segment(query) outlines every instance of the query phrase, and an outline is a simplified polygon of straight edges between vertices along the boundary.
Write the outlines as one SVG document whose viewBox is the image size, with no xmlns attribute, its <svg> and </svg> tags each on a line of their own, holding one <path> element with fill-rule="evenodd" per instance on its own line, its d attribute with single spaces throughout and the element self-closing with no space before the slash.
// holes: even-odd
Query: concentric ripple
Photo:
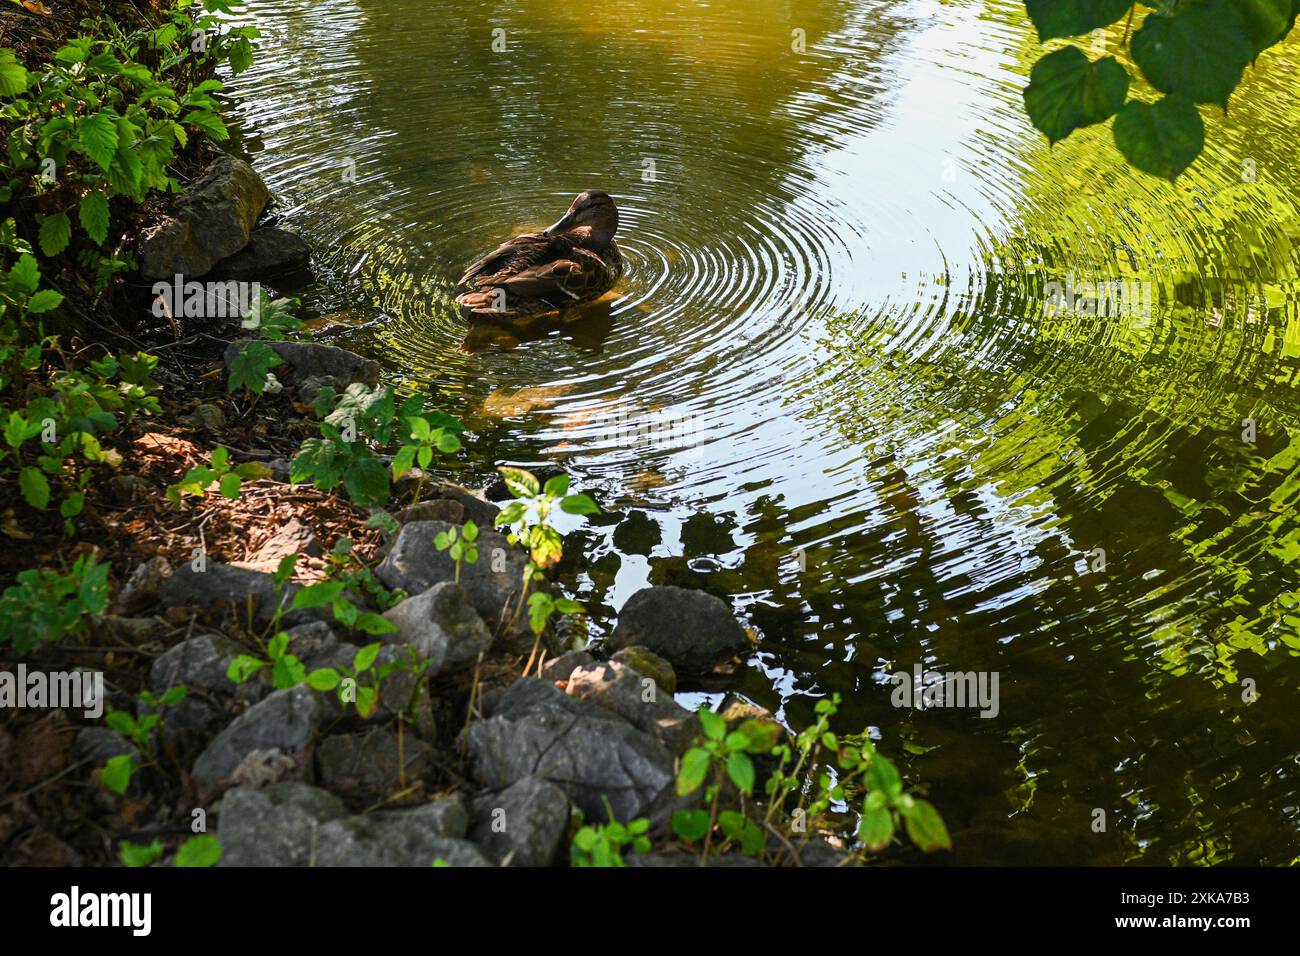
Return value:
<svg viewBox="0 0 1300 956">
<path fill-rule="evenodd" d="M 1207 111 L 1207 153 L 1175 186 L 1128 171 L 1099 127 L 1049 149 L 1024 119 L 1021 89 L 1039 47 L 1018 2 L 714 0 L 615 0 L 599 5 L 353 0 L 250 0 L 264 45 L 256 65 L 231 83 L 241 100 L 243 142 L 279 197 L 279 216 L 314 242 L 321 272 L 307 305 L 354 330 L 343 341 L 378 358 L 403 387 L 431 389 L 469 425 L 478 460 L 562 465 L 611 512 L 579 533 L 593 561 L 567 579 L 601 631 L 629 594 L 649 581 L 703 587 L 729 598 L 761 639 L 745 692 L 799 726 L 821 695 L 844 695 L 845 730 L 872 725 L 949 818 L 961 862 L 1287 862 L 1300 853 L 1298 568 L 1297 269 L 1300 117 L 1288 103 L 1300 60 L 1295 42 L 1259 59 L 1225 117 Z M 604 188 L 618 199 L 627 273 L 610 297 L 526 328 L 466 327 L 451 286 L 465 264 L 509 235 L 551 223 L 583 188 Z M 931 669 L 999 672 L 1000 717 L 892 708 L 888 675 L 920 663 Z M 1113 814 L 1109 838 L 1089 827 L 1093 807 Z M 1244 707 L 1240 682 L 1250 679 L 1260 695 Z M 1123 59 L 1118 27 L 1106 42 Z"/>
</svg>

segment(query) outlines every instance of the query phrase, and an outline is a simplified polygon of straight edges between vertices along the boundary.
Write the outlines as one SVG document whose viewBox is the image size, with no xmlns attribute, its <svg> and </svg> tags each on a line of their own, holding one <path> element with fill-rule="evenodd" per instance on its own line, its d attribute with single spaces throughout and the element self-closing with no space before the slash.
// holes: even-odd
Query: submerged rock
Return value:
<svg viewBox="0 0 1300 956">
<path fill-rule="evenodd" d="M 640 644 L 669 662 L 680 672 L 693 675 L 707 674 L 720 659 L 750 652 L 752 644 L 727 605 L 718 598 L 705 592 L 672 586 L 655 586 L 635 592 L 620 611 L 617 625 L 609 640 L 609 646 L 618 650 Z"/>
<path fill-rule="evenodd" d="M 546 780 L 533 776 L 526 776 L 498 793 L 479 796 L 473 802 L 471 839 L 499 863 L 520 867 L 548 866 L 555 862 L 568 827 L 570 816 L 569 802 L 563 790 Z"/>
<path fill-rule="evenodd" d="M 405 600 L 386 612 L 383 616 L 398 627 L 397 633 L 382 635 L 386 642 L 407 644 L 414 647 L 419 657 L 430 661 L 429 676 L 473 663 L 492 643 L 492 635 L 471 604 L 465 591 L 457 584 L 447 580 Z"/>
<path fill-rule="evenodd" d="M 245 281 L 266 280 L 308 271 L 310 265 L 311 249 L 302 238 L 286 230 L 274 227 L 262 227 L 251 232 L 247 245 L 242 250 L 218 263 L 213 270 L 215 278 Z"/>
<path fill-rule="evenodd" d="M 142 276 L 147 279 L 172 279 L 177 273 L 190 278 L 204 276 L 221 260 L 233 255 L 245 247 L 254 225 L 270 198 L 265 184 L 248 164 L 232 156 L 222 155 L 211 163 L 185 191 L 176 204 L 174 212 L 142 235 L 138 245 L 138 259 Z"/>
<path fill-rule="evenodd" d="M 468 730 L 468 745 L 474 777 L 489 788 L 502 788 L 532 775 L 546 780 L 561 788 L 589 819 L 606 820 L 605 799 L 618 819 L 624 821 L 644 816 L 663 822 L 671 811 L 675 778 L 673 756 L 653 736 L 638 729 L 594 703 L 570 697 L 542 679 L 518 679 L 494 704 L 490 718 L 473 722 Z"/>
<path fill-rule="evenodd" d="M 474 564 L 462 563 L 459 583 L 490 630 L 512 614 L 519 597 L 526 554 L 511 545 L 503 535 L 483 529 L 477 541 L 478 560 Z M 437 551 L 434 542 L 436 535 L 451 528 L 450 524 L 438 521 L 416 521 L 403 526 L 387 555 L 375 570 L 377 575 L 389 588 L 401 588 L 409 594 L 418 595 L 439 583 L 454 581 L 456 564 L 446 551 Z"/>
</svg>

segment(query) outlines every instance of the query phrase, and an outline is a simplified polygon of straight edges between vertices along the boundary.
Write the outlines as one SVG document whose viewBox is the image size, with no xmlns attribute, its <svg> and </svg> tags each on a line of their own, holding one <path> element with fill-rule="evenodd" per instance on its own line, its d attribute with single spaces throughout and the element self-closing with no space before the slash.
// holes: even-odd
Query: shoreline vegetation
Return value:
<svg viewBox="0 0 1300 956">
<path fill-rule="evenodd" d="M 928 852 L 951 845 L 939 812 L 912 789 L 867 735 L 835 732 L 836 697 L 818 702 L 815 722 L 795 733 L 738 694 L 693 713 L 674 700 L 677 690 L 716 685 L 716 666 L 742 667 L 753 641 L 722 600 L 699 591 L 660 585 L 633 594 L 602 647 L 565 649 L 556 624 L 584 610 L 547 580 L 566 548 L 554 514 L 597 515 L 600 506 L 561 473 L 540 476 L 501 466 L 497 500 L 448 480 L 474 452 L 472 436 L 446 411 L 383 383 L 377 362 L 312 339 L 293 299 L 270 297 L 310 267 L 306 243 L 265 220 L 272 197 L 252 167 L 219 148 L 228 137 L 219 68 L 239 72 L 252 62 L 256 29 L 227 22 L 224 2 L 152 9 L 86 0 L 52 10 L 7 4 L 0 16 L 0 117 L 8 156 L 0 237 L 0 530 L 6 537 L 0 606 L 0 671 L 68 676 L 5 704 L 0 753 L 13 770 L 0 793 L 0 857 L 6 865 L 857 865 L 909 846 Z M 89 674 L 102 679 L 101 698 L 61 707 L 58 690 Z"/>
</svg>

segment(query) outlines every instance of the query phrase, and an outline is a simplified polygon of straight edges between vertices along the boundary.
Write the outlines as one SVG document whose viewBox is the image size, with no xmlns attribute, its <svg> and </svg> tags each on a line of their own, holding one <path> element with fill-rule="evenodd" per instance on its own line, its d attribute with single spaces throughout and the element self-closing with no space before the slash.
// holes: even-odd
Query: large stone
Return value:
<svg viewBox="0 0 1300 956">
<path fill-rule="evenodd" d="M 161 585 L 171 571 L 171 566 L 164 557 L 155 556 L 137 565 L 124 585 L 115 602 L 116 609 L 121 613 L 128 614 L 136 612 L 155 603 L 158 598 L 158 592 Z"/>
<path fill-rule="evenodd" d="M 216 263 L 240 251 L 247 243 L 254 224 L 269 200 L 269 192 L 257 173 L 246 163 L 228 154 L 217 159 L 191 184 L 178 201 L 173 214 L 141 235 L 138 247 L 140 270 L 144 279 L 171 279 L 177 274 L 193 277 L 207 275 Z"/>
<path fill-rule="evenodd" d="M 617 625 L 609 640 L 609 646 L 616 650 L 640 644 L 668 661 L 679 673 L 697 675 L 707 674 L 718 661 L 729 656 L 748 653 L 752 648 L 749 639 L 727 605 L 718 598 L 705 592 L 672 586 L 656 586 L 641 590 L 632 595 L 620 611 Z"/>
<path fill-rule="evenodd" d="M 359 648 L 355 645 L 340 641 L 330 626 L 323 621 L 313 621 L 290 628 L 286 631 L 289 637 L 287 652 L 299 658 L 308 672 L 322 668 L 351 667 Z"/>
<path fill-rule="evenodd" d="M 492 790 L 506 787 L 530 775 L 540 777 L 560 787 L 590 820 L 606 820 L 606 799 L 618 820 L 626 821 L 644 816 L 663 823 L 671 812 L 675 777 L 673 757 L 653 736 L 635 728 L 599 705 L 565 695 L 551 684 L 536 678 L 517 680 L 495 704 L 490 718 L 473 722 L 468 730 L 468 746 L 474 777 Z"/>
<path fill-rule="evenodd" d="M 314 378 L 331 381 L 340 387 L 352 382 L 360 382 L 373 387 L 378 383 L 380 372 L 379 363 L 340 347 L 309 342 L 270 341 L 265 342 L 294 374 L 295 380 L 301 382 Z M 228 368 L 250 340 L 242 339 L 229 344 L 222 356 Z"/>
<path fill-rule="evenodd" d="M 234 642 L 216 635 L 201 635 L 175 645 L 156 658 L 150 670 L 149 685 L 153 694 L 160 695 L 179 683 L 186 686 L 190 692 L 201 691 L 221 697 L 242 697 L 255 701 L 264 696 L 265 687 L 254 680 L 238 686 L 228 676 L 228 669 L 232 661 L 243 652 Z"/>
<path fill-rule="evenodd" d="M 697 716 L 676 703 L 672 695 L 653 681 L 620 662 L 612 661 L 604 663 L 595 663 L 575 669 L 568 678 L 565 692 L 570 696 L 592 701 L 618 715 L 639 729 L 652 735 L 672 753 L 680 755 L 702 732 Z"/>
<path fill-rule="evenodd" d="M 449 581 L 440 583 L 400 603 L 386 612 L 384 617 L 399 628 L 397 632 L 383 635 L 385 642 L 412 645 L 421 658 L 430 660 L 430 676 L 473 663 L 492 643 L 492 635 L 471 604 L 466 593 L 459 585 Z"/>
<path fill-rule="evenodd" d="M 480 796 L 473 801 L 471 839 L 500 863 L 518 867 L 549 866 L 555 861 L 569 824 L 570 812 L 568 800 L 563 790 L 546 780 L 528 775 L 498 793 Z"/>
<path fill-rule="evenodd" d="M 451 866 L 491 866 L 492 862 L 474 844 L 462 839 L 468 823 L 468 813 L 460 796 L 453 796 L 411 809 L 384 811 L 333 820 L 322 827 L 319 833 L 316 861 L 319 866 L 371 867 L 378 866 L 428 867 L 440 860 Z"/>
<path fill-rule="evenodd" d="M 304 773 L 310 761 L 313 740 L 322 716 L 322 707 L 313 692 L 303 685 L 292 688 L 277 690 L 242 714 L 216 736 L 196 761 L 191 774 L 202 794 L 208 797 L 220 792 L 243 761 L 253 752 L 277 750 L 294 761 Z"/>
<path fill-rule="evenodd" d="M 305 272 L 309 269 L 311 249 L 303 239 L 295 234 L 276 227 L 263 227 L 252 232 L 246 246 L 234 255 L 218 263 L 213 270 L 214 278 L 244 281 L 261 281 Z"/>
<path fill-rule="evenodd" d="M 223 849 L 220 866 L 288 867 L 309 865 L 319 844 L 319 830 L 325 823 L 345 816 L 347 810 L 339 799 L 318 788 L 299 782 L 288 782 L 274 785 L 264 790 L 241 788 L 229 790 L 223 797 L 220 808 L 218 837 Z"/>
<path fill-rule="evenodd" d="M 395 733 L 386 728 L 375 728 L 367 731 L 327 737 L 316 748 L 317 781 L 321 786 L 346 797 L 382 799 L 425 777 L 432 768 L 432 750 L 428 745 L 409 733 L 400 741 Z"/>
<path fill-rule="evenodd" d="M 659 689 L 670 694 L 675 694 L 677 687 L 676 675 L 671 666 L 667 661 L 647 648 L 637 645 L 622 648 L 610 657 L 611 662 L 622 664 L 648 678 L 654 680 Z"/>
<path fill-rule="evenodd" d="M 475 609 L 489 628 L 494 630 L 503 620 L 510 620 L 519 596 L 527 554 L 510 545 L 504 535 L 481 529 L 477 543 L 478 560 L 472 564 L 462 562 L 460 582 Z M 439 583 L 455 581 L 455 563 L 448 553 L 437 549 L 433 541 L 438 533 L 449 530 L 453 525 L 437 521 L 416 521 L 403 526 L 391 549 L 376 569 L 377 576 L 390 588 L 401 588 L 411 595 L 418 595 Z M 521 616 L 520 627 L 526 626 Z"/>
<path fill-rule="evenodd" d="M 197 607 L 220 606 L 233 611 L 245 622 L 251 612 L 254 626 L 263 627 L 270 623 L 277 607 L 274 582 L 271 574 L 232 566 L 209 560 L 205 562 L 201 571 L 186 563 L 176 569 L 159 587 L 159 598 L 165 607 L 192 606 Z M 328 608 L 312 608 L 284 613 L 282 622 L 287 625 L 328 618 Z M 281 606 L 288 608 L 300 585 L 287 583 L 279 596 Z"/>
</svg>

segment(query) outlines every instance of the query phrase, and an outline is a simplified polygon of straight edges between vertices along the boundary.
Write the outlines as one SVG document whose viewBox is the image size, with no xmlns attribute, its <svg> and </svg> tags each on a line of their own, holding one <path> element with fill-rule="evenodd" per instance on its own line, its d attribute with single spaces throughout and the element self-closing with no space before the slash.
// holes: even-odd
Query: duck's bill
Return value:
<svg viewBox="0 0 1300 956">
<path fill-rule="evenodd" d="M 565 213 L 567 214 L 543 231 L 543 234 L 549 237 L 565 231 L 572 227 L 576 218 L 573 213 Z"/>
</svg>

